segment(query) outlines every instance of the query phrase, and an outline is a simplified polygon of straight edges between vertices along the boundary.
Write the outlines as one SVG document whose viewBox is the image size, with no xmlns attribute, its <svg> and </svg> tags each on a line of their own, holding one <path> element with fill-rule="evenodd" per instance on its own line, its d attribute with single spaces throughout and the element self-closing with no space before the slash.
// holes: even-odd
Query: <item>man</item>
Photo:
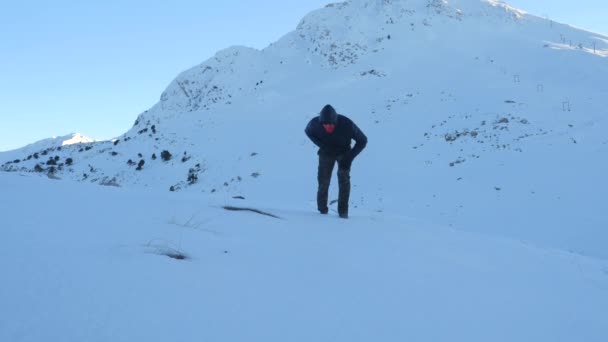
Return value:
<svg viewBox="0 0 608 342">
<path fill-rule="evenodd" d="M 368 139 L 355 123 L 345 116 L 338 114 L 331 105 L 326 105 L 317 117 L 313 118 L 306 127 L 305 132 L 312 142 L 319 147 L 319 152 L 317 205 L 320 214 L 328 214 L 328 192 L 333 169 L 336 162 L 338 163 L 338 180 L 339 184 L 338 213 L 341 218 L 348 218 L 348 210 L 350 191 L 350 170 L 353 160 L 365 147 Z M 354 138 L 356 145 L 351 150 L 351 142 Z"/>
</svg>

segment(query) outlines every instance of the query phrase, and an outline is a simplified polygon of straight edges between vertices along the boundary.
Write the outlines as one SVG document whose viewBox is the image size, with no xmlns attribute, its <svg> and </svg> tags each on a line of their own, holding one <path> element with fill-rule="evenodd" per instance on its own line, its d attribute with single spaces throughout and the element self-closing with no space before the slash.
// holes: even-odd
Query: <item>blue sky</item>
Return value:
<svg viewBox="0 0 608 342">
<path fill-rule="evenodd" d="M 138 114 L 155 104 L 164 88 L 182 71 L 206 60 L 219 50 L 232 45 L 241 45 L 263 48 L 295 28 L 300 19 L 310 11 L 324 6 L 329 0 L 304 0 L 210 1 L 182 0 L 166 1 L 134 0 L 76 1 L 56 0 L 52 1 L 14 1 L 3 4 L 0 19 L 0 151 L 14 149 L 44 138 L 78 132 L 96 139 L 110 139 L 128 130 Z M 580 0 L 576 2 L 561 0 L 512 0 L 507 3 L 531 13 L 608 35 L 608 22 L 605 17 L 608 7 L 604 0 Z"/>
</svg>

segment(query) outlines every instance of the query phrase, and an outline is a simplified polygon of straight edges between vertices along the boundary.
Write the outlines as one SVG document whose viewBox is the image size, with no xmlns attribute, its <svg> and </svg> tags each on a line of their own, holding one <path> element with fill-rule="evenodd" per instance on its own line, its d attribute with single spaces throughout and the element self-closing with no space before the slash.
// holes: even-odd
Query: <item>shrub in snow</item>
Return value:
<svg viewBox="0 0 608 342">
<path fill-rule="evenodd" d="M 136 164 L 134 163 L 136 162 L 133 162 L 130 158 L 127 162 L 127 164 L 131 166 Z"/>
<path fill-rule="evenodd" d="M 164 149 L 161 153 L 161 159 L 164 161 L 169 161 L 172 157 L 171 153 L 169 151 L 165 150 Z"/>
<path fill-rule="evenodd" d="M 154 152 L 151 157 L 153 160 L 156 160 L 157 158 L 156 154 Z"/>
<path fill-rule="evenodd" d="M 182 251 L 174 250 L 168 250 L 161 253 L 161 254 L 176 260 L 186 260 L 190 258 L 186 255 L 187 254 L 180 252 Z"/>
<path fill-rule="evenodd" d="M 185 153 L 184 151 L 184 154 L 181 160 L 183 162 L 184 162 L 188 161 L 191 157 L 192 156 L 188 156 L 186 151 Z"/>
<path fill-rule="evenodd" d="M 193 185 L 191 184 L 195 184 L 198 180 L 198 177 L 197 170 L 193 168 L 192 167 L 189 171 L 187 179 L 188 184 Z"/>
<path fill-rule="evenodd" d="M 141 171 L 145 162 L 142 158 L 139 162 L 137 167 L 136 170 Z"/>
<path fill-rule="evenodd" d="M 104 177 L 99 183 L 100 185 L 107 186 L 120 187 L 120 184 L 117 182 L 116 177 L 109 179 L 109 177 Z"/>
<path fill-rule="evenodd" d="M 40 164 L 36 164 L 35 168 L 34 166 L 34 171 L 37 172 L 43 172 L 44 170 L 45 169 L 41 167 Z"/>
<path fill-rule="evenodd" d="M 73 159 L 71 158 L 67 158 L 65 162 L 65 164 L 69 166 L 73 164 Z"/>
</svg>

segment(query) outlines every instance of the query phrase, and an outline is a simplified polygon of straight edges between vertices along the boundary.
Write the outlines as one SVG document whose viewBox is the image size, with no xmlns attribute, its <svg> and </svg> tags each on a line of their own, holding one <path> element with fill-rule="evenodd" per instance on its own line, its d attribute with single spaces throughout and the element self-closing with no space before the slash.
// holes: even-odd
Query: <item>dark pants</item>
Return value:
<svg viewBox="0 0 608 342">
<path fill-rule="evenodd" d="M 323 213 L 328 211 L 328 192 L 332 175 L 332 173 L 335 163 L 340 160 L 340 156 L 336 157 L 319 154 L 318 179 L 318 187 L 317 198 L 318 210 Z M 350 192 L 350 170 L 338 168 L 339 195 L 338 200 L 338 213 L 342 215 L 348 215 L 348 207 Z"/>
</svg>

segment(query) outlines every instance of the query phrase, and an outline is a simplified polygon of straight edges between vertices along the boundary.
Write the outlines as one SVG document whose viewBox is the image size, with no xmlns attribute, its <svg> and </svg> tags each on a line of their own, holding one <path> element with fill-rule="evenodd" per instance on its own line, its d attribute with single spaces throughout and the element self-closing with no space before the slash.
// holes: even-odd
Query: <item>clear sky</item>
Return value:
<svg viewBox="0 0 608 342">
<path fill-rule="evenodd" d="M 95 139 L 110 139 L 128 130 L 138 114 L 154 105 L 165 88 L 179 73 L 210 58 L 219 50 L 232 45 L 243 45 L 261 49 L 295 28 L 301 18 L 310 11 L 324 6 L 330 0 L 289 0 L 223 1 L 181 0 L 166 1 L 148 0 L 115 0 L 93 1 L 59 0 L 49 1 L 34 0 L 5 2 L 0 12 L 0 151 L 14 149 L 44 138 L 78 132 Z M 509 0 L 509 4 L 533 14 L 608 35 L 608 0 Z"/>
</svg>

